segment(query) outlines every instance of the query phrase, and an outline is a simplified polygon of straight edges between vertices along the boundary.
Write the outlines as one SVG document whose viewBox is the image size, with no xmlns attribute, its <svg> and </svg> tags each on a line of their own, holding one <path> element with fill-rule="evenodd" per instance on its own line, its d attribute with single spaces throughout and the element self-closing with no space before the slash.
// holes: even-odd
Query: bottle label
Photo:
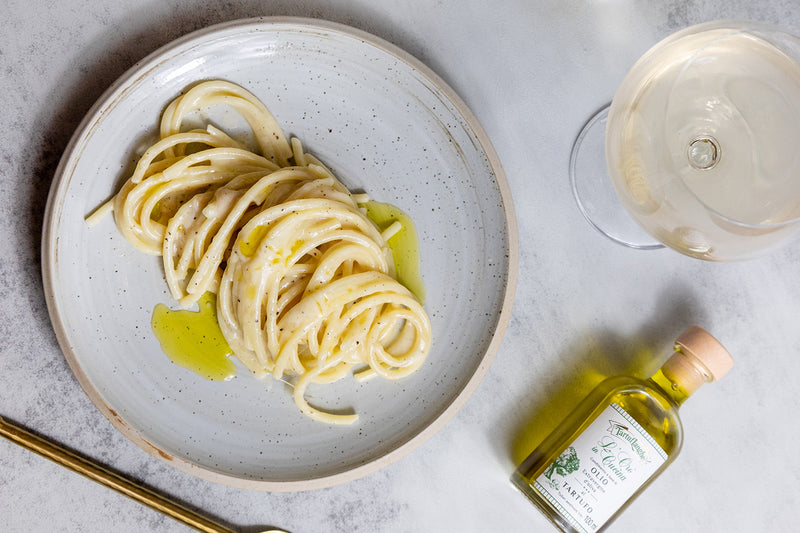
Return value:
<svg viewBox="0 0 800 533">
<path fill-rule="evenodd" d="M 592 533 L 601 527 L 658 469 L 667 460 L 667 455 L 649 434 L 618 404 L 612 403 L 583 431 L 561 455 L 552 462 L 534 482 L 533 486 L 554 506 L 573 528 L 584 533 Z"/>
</svg>

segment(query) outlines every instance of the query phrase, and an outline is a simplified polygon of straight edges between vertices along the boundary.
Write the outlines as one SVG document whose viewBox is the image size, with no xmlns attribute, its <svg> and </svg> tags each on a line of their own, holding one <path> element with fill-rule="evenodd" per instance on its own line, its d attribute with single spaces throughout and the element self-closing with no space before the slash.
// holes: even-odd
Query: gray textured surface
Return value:
<svg viewBox="0 0 800 533">
<path fill-rule="evenodd" d="M 640 252 L 620 249 L 585 225 L 571 199 L 565 169 L 572 140 L 587 117 L 607 101 L 633 61 L 660 38 L 685 25 L 717 18 L 750 18 L 779 23 L 800 33 L 800 13 L 792 1 L 633 1 L 385 2 L 162 2 L 6 1 L 0 35 L 0 91 L 3 95 L 3 127 L 0 131 L 0 307 L 0 413 L 235 525 L 275 524 L 297 533 L 336 531 L 540 531 L 550 527 L 507 483 L 519 437 L 535 433 L 533 424 L 550 428 L 570 405 L 568 390 L 585 388 L 582 371 L 615 372 L 631 367 L 646 373 L 657 363 L 641 359 L 643 345 L 667 348 L 686 323 L 700 322 L 725 342 L 738 360 L 736 368 L 723 382 L 700 391 L 683 410 L 688 435 L 681 457 L 614 526 L 613 531 L 790 531 L 799 502 L 800 467 L 793 458 L 800 432 L 793 419 L 800 406 L 793 379 L 799 369 L 800 331 L 796 326 L 800 306 L 799 245 L 748 263 L 705 264 L 668 251 Z M 457 417 L 419 450 L 381 472 L 340 487 L 299 494 L 252 493 L 211 484 L 173 470 L 131 444 L 103 418 L 80 389 L 59 350 L 47 316 L 40 276 L 40 229 L 47 191 L 61 152 L 86 111 L 107 86 L 135 62 L 176 37 L 216 22 L 257 15 L 313 16 L 349 24 L 393 42 L 428 64 L 455 88 L 483 123 L 502 160 L 514 195 L 520 230 L 520 280 L 512 322 L 501 351 L 483 384 Z M 4 531 L 186 531 L 182 526 L 3 440 L 0 444 L 0 528 Z"/>
</svg>

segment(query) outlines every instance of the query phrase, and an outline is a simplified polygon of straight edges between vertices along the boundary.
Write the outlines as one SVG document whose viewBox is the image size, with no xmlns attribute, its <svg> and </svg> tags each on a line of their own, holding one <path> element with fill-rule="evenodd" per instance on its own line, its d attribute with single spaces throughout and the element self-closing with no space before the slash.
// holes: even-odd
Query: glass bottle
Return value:
<svg viewBox="0 0 800 533">
<path fill-rule="evenodd" d="M 512 482 L 563 532 L 595 533 L 604 530 L 678 455 L 683 439 L 683 431 L 678 412 L 679 406 L 704 383 L 718 380 L 733 367 L 733 360 L 724 346 L 706 331 L 698 326 L 691 326 L 675 341 L 675 352 L 653 376 L 646 380 L 627 376 L 609 378 L 598 385 L 576 408 L 519 466 L 511 477 Z"/>
</svg>

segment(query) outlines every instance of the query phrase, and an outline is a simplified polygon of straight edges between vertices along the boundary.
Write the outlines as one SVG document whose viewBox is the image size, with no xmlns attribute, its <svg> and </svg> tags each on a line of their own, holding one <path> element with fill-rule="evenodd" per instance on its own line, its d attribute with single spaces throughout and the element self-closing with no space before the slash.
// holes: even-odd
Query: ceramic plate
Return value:
<svg viewBox="0 0 800 533">
<path fill-rule="evenodd" d="M 352 28 L 316 20 L 261 18 L 227 23 L 194 33 L 164 47 L 132 68 L 105 93 L 82 123 L 63 156 L 49 197 L 43 243 L 44 280 L 49 309 L 62 349 L 85 392 L 118 429 L 144 449 L 180 469 L 214 481 L 260 490 L 302 490 L 333 485 L 373 472 L 415 448 L 454 415 L 486 373 L 508 321 L 516 276 L 516 233 L 511 198 L 500 163 L 486 135 L 464 103 L 428 68 L 391 44 Z M 169 361 L 149 327 L 153 308 L 160 302 L 175 307 L 166 289 L 160 259 L 137 252 L 117 231 L 111 216 L 89 229 L 83 218 L 115 192 L 146 145 L 154 140 L 162 108 L 190 84 L 213 77 L 242 84 L 266 104 L 288 135 L 296 136 L 353 190 L 365 190 L 373 199 L 396 205 L 411 215 L 419 233 L 422 275 L 427 289 L 426 307 L 432 321 L 434 344 L 425 365 L 409 378 L 394 382 L 378 379 L 359 384 L 349 377 L 329 386 L 309 389 L 308 398 L 321 408 L 354 409 L 361 417 L 355 425 L 344 427 L 323 425 L 300 414 L 284 384 L 258 380 L 242 370 L 229 382 L 209 382 Z"/>
</svg>

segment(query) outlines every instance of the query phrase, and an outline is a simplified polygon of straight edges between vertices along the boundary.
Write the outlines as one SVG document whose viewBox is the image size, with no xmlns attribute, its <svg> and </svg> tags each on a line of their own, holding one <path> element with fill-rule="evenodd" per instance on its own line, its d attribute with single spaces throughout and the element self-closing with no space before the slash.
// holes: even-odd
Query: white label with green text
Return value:
<svg viewBox="0 0 800 533">
<path fill-rule="evenodd" d="M 655 441 L 624 409 L 615 403 L 608 406 L 534 482 L 534 486 L 561 514 L 576 530 L 586 533 L 592 533 L 603 525 L 667 459 L 667 455 Z"/>
</svg>

